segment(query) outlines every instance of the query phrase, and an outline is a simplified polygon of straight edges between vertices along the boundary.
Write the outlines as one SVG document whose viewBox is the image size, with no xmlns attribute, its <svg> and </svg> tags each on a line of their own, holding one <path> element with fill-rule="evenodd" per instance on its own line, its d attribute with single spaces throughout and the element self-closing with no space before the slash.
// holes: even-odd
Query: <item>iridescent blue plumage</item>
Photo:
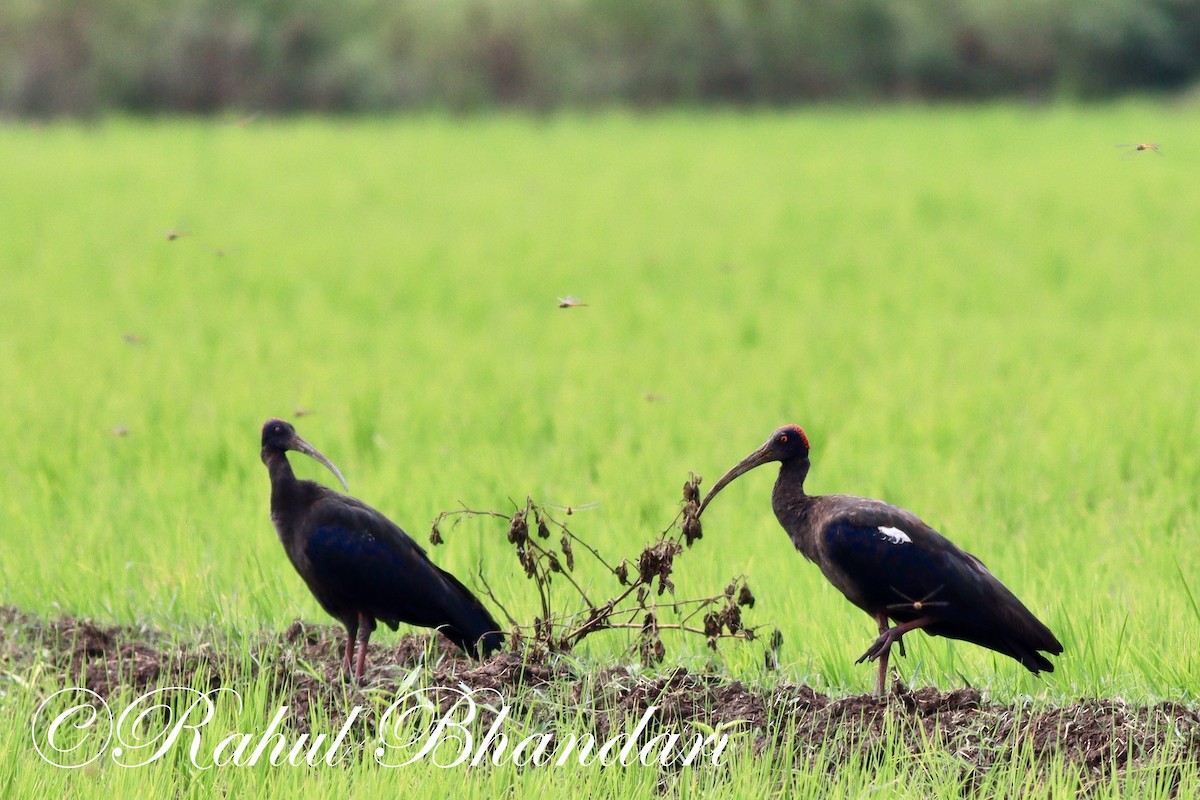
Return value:
<svg viewBox="0 0 1200 800">
<path fill-rule="evenodd" d="M 290 449 L 315 457 L 341 477 L 329 461 L 295 433 L 293 426 L 281 420 L 269 420 L 263 427 L 262 457 L 272 481 L 271 516 L 289 558 L 323 608 L 347 627 L 345 667 L 361 679 L 364 668 L 367 643 L 379 620 L 395 630 L 400 622 L 437 629 L 470 655 L 488 654 L 500 648 L 503 637 L 495 620 L 480 602 L 457 578 L 433 564 L 424 550 L 396 524 L 365 503 L 311 481 L 296 479 L 285 454 Z"/>
</svg>

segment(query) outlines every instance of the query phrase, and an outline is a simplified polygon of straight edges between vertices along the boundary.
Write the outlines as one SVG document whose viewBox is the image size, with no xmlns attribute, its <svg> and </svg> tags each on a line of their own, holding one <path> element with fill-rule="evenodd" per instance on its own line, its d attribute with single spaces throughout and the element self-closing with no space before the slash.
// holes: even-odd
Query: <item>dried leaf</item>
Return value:
<svg viewBox="0 0 1200 800">
<path fill-rule="evenodd" d="M 534 578 L 537 572 L 537 566 L 536 559 L 531 551 L 523 543 L 518 545 L 518 556 L 527 577 Z"/>
<path fill-rule="evenodd" d="M 731 634 L 735 634 L 742 629 L 742 625 L 740 611 L 737 606 L 730 606 L 725 610 L 724 617 L 725 626 Z"/>
<path fill-rule="evenodd" d="M 508 541 L 520 545 L 528 540 L 528 526 L 523 512 L 517 512 L 512 516 L 510 526 L 508 533 Z"/>
<path fill-rule="evenodd" d="M 575 566 L 573 552 L 571 546 L 569 537 L 564 534 L 560 543 L 561 550 L 566 560 L 568 570 L 574 571 Z"/>
<path fill-rule="evenodd" d="M 682 525 L 682 531 L 686 542 L 689 547 L 697 540 L 703 537 L 703 533 L 701 523 L 697 516 L 685 514 Z"/>
</svg>

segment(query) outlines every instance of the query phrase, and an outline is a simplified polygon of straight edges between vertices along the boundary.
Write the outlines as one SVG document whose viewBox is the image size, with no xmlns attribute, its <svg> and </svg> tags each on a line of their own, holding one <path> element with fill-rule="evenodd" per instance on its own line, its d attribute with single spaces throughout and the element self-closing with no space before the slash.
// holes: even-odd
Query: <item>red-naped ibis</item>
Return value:
<svg viewBox="0 0 1200 800">
<path fill-rule="evenodd" d="M 918 628 L 932 635 L 968 641 L 1012 657 L 1034 673 L 1054 670 L 1053 664 L 1038 651 L 1059 655 L 1064 648 L 1054 635 L 975 556 L 959 548 L 908 510 L 878 500 L 846 495 L 809 496 L 803 487 L 810 468 L 810 442 L 801 427 L 793 425 L 777 429 L 767 441 L 721 477 L 701 503 L 700 513 L 727 484 L 756 467 L 775 461 L 781 464 L 771 499 L 775 515 L 798 549 L 851 602 L 870 615 L 878 624 L 879 636 L 857 661 L 879 660 L 876 694 L 884 695 L 890 646 L 898 642 L 904 655 L 903 634 Z M 898 624 L 889 628 L 889 618 Z"/>
<path fill-rule="evenodd" d="M 423 549 L 398 526 L 369 505 L 310 480 L 297 480 L 286 456 L 288 449 L 305 454 L 322 463 L 346 486 L 343 476 L 328 459 L 297 434 L 292 424 L 273 418 L 262 426 L 262 457 L 271 478 L 271 517 L 288 557 L 323 608 L 347 628 L 344 670 L 354 669 L 355 680 L 363 677 L 367 645 L 378 619 L 395 631 L 400 622 L 436 629 L 473 657 L 498 650 L 504 640 L 496 621 L 476 597 L 452 575 L 433 564 Z"/>
</svg>

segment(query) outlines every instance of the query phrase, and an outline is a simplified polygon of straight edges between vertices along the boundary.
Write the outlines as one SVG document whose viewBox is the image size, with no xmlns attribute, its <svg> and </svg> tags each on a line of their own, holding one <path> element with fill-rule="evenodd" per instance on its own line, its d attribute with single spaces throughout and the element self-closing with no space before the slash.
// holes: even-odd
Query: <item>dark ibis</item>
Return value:
<svg viewBox="0 0 1200 800">
<path fill-rule="evenodd" d="M 269 419 L 262 428 L 262 457 L 271 478 L 271 517 L 288 557 L 322 607 L 348 630 L 343 668 L 348 672 L 353 667 L 356 681 L 363 677 L 368 640 L 380 620 L 396 631 L 399 622 L 436 629 L 474 658 L 497 651 L 504 640 L 497 623 L 484 606 L 457 578 L 433 564 L 424 550 L 397 525 L 369 505 L 310 480 L 297 480 L 285 452 L 292 450 L 310 456 L 328 468 L 346 488 L 346 482 L 336 467 L 283 420 Z"/>
<path fill-rule="evenodd" d="M 969 641 L 1013 658 L 1034 673 L 1055 669 L 1041 651 L 1057 655 L 1064 650 L 1059 640 L 976 557 L 956 546 L 910 511 L 878 500 L 847 495 L 807 495 L 803 487 L 810 468 L 810 442 L 801 427 L 793 425 L 777 429 L 768 441 L 723 475 L 714 485 L 701 504 L 699 514 L 725 486 L 748 471 L 773 461 L 781 464 L 771 499 L 775 515 L 795 546 L 850 601 L 878 623 L 879 636 L 856 662 L 879 660 L 876 694 L 884 695 L 890 649 L 896 643 L 904 656 L 903 634 L 919 628 L 931 635 Z M 898 624 L 889 628 L 889 618 Z"/>
</svg>

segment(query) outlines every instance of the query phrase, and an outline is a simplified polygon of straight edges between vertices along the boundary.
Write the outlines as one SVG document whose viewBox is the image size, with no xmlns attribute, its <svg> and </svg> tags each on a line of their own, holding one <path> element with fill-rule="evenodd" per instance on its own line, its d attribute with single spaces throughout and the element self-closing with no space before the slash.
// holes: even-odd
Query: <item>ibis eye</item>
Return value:
<svg viewBox="0 0 1200 800">
<path fill-rule="evenodd" d="M 786 443 L 788 440 L 788 435 L 786 434 L 781 434 L 778 440 L 782 443 Z"/>
</svg>

